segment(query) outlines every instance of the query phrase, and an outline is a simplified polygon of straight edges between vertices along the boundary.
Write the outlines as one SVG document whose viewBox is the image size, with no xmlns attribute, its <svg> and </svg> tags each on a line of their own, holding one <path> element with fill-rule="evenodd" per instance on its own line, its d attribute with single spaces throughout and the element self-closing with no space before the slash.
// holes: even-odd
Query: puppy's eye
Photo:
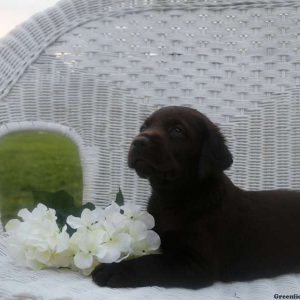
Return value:
<svg viewBox="0 0 300 300">
<path fill-rule="evenodd" d="M 140 128 L 140 130 L 138 131 L 142 132 L 146 130 L 147 128 L 147 127 L 144 123 Z"/>
<path fill-rule="evenodd" d="M 180 137 L 184 136 L 184 130 L 183 128 L 179 126 L 176 126 L 174 127 L 169 130 L 170 135 L 176 137 Z"/>
</svg>

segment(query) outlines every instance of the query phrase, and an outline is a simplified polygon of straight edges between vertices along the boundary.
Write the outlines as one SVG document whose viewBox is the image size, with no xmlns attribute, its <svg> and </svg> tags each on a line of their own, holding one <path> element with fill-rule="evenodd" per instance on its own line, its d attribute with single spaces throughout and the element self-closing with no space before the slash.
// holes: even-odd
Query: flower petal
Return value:
<svg viewBox="0 0 300 300">
<path fill-rule="evenodd" d="M 121 254 L 121 253 L 118 249 L 112 247 L 108 248 L 100 249 L 97 255 L 96 255 L 98 260 L 102 263 L 111 263 L 116 261 L 120 258 Z"/>
<path fill-rule="evenodd" d="M 94 224 L 95 222 L 99 223 L 103 222 L 105 218 L 104 213 L 104 209 L 100 207 L 96 207 L 94 211 L 95 217 Z"/>
<path fill-rule="evenodd" d="M 87 208 L 86 208 L 82 211 L 81 216 L 81 220 L 82 224 L 86 225 L 86 226 L 90 225 L 90 224 L 95 222 L 96 218 L 96 213 Z"/>
<path fill-rule="evenodd" d="M 114 202 L 113 203 L 104 209 L 104 213 L 105 217 L 109 218 L 112 214 L 119 213 L 120 213 L 120 206 Z"/>
<path fill-rule="evenodd" d="M 133 203 L 128 202 L 126 203 L 122 206 L 121 207 L 121 208 L 124 212 L 125 215 L 129 215 L 131 216 L 135 215 L 139 212 L 140 208 L 139 206 Z"/>
<path fill-rule="evenodd" d="M 35 257 L 34 257 L 37 261 L 46 265 L 47 265 L 51 256 L 51 255 L 50 251 L 45 251 L 41 252 L 36 252 Z"/>
<path fill-rule="evenodd" d="M 30 268 L 34 270 L 40 270 L 46 267 L 46 265 L 38 261 L 34 260 L 27 260 L 26 263 L 26 265 Z"/>
<path fill-rule="evenodd" d="M 148 245 L 148 249 L 152 251 L 155 250 L 157 250 L 159 248 L 161 243 L 159 235 L 155 232 L 151 230 L 149 230 L 147 234 L 146 240 Z"/>
<path fill-rule="evenodd" d="M 70 225 L 73 229 L 77 229 L 83 226 L 81 219 L 79 217 L 75 217 L 71 215 L 72 216 L 68 216 L 66 221 L 68 225 Z"/>
<path fill-rule="evenodd" d="M 134 221 L 129 224 L 129 233 L 131 237 L 135 240 L 141 240 L 146 238 L 147 234 L 147 229 L 145 224 L 139 221 Z"/>
<path fill-rule="evenodd" d="M 48 209 L 44 204 L 40 203 L 39 203 L 36 208 L 33 209 L 32 214 L 34 214 L 36 216 L 42 215 L 42 214 L 46 213 Z"/>
<path fill-rule="evenodd" d="M 21 224 L 20 220 L 16 219 L 11 219 L 10 222 L 9 220 L 5 226 L 5 230 L 10 233 L 13 231 L 15 231 L 20 225 Z"/>
<path fill-rule="evenodd" d="M 86 269 L 91 267 L 93 263 L 93 257 L 89 253 L 79 252 L 75 255 L 74 260 L 74 265 L 80 269 Z"/>
<path fill-rule="evenodd" d="M 26 208 L 24 208 L 20 210 L 17 215 L 23 219 L 25 221 L 29 219 L 30 219 L 31 215 L 30 211 Z"/>
<path fill-rule="evenodd" d="M 69 234 L 65 231 L 63 231 L 58 235 L 57 239 L 56 252 L 59 253 L 64 251 L 68 249 L 69 243 Z"/>
<path fill-rule="evenodd" d="M 62 267 L 70 267 L 72 260 L 71 252 L 69 251 L 65 251 L 61 253 L 56 253 L 52 255 L 50 261 L 48 262 L 48 266 L 59 268 Z"/>
<path fill-rule="evenodd" d="M 116 236 L 117 243 L 113 246 L 118 247 L 119 251 L 124 252 L 130 251 L 129 250 L 132 239 L 130 235 L 126 233 L 121 233 Z"/>
<path fill-rule="evenodd" d="M 154 217 L 150 214 L 146 212 L 142 212 L 139 217 L 139 220 L 145 224 L 147 228 L 147 229 L 151 229 L 155 226 L 155 222 Z"/>
</svg>

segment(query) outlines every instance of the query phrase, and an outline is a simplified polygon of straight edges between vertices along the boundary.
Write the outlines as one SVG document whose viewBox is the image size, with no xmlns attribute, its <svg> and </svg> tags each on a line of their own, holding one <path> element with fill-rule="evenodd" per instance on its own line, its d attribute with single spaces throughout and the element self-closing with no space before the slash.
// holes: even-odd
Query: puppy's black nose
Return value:
<svg viewBox="0 0 300 300">
<path fill-rule="evenodd" d="M 140 136 L 136 138 L 135 138 L 132 143 L 132 147 L 136 149 L 141 149 L 147 146 L 149 142 L 150 141 L 148 137 L 144 136 Z"/>
</svg>

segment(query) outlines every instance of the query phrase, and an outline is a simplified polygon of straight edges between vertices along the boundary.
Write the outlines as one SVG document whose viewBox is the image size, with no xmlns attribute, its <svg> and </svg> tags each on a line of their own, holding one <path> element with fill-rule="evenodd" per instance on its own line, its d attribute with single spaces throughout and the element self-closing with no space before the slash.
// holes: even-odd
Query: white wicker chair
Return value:
<svg viewBox="0 0 300 300">
<path fill-rule="evenodd" d="M 108 205 L 120 185 L 127 200 L 145 205 L 149 194 L 148 184 L 126 168 L 126 154 L 129 143 L 145 116 L 157 108 L 166 105 L 184 105 L 193 107 L 206 114 L 221 126 L 229 142 L 235 161 L 229 175 L 238 186 L 250 189 L 287 188 L 300 189 L 300 2 L 272 0 L 251 1 L 225 0 L 122 0 L 63 0 L 55 6 L 35 16 L 17 28 L 0 41 L 0 136 L 19 130 L 41 129 L 59 132 L 71 138 L 79 146 L 84 176 L 84 201 L 92 201 L 98 205 Z M 95 287 L 90 279 L 64 270 L 47 270 L 36 272 L 15 267 L 7 256 L 4 242 L 0 238 L 0 299 L 121 299 L 140 299 L 144 297 L 151 299 L 190 299 L 194 297 L 206 299 L 272 299 L 274 294 L 293 294 L 299 291 L 300 275 L 287 275 L 271 280 L 263 279 L 248 283 L 219 284 L 197 291 L 177 289 L 146 288 L 120 291 Z"/>
</svg>

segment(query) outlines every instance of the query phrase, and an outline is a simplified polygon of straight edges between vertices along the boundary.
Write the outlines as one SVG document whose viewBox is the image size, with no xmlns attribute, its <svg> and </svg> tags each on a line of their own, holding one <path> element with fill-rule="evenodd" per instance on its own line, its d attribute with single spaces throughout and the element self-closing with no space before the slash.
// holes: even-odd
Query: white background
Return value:
<svg viewBox="0 0 300 300">
<path fill-rule="evenodd" d="M 0 0 L 0 38 L 7 34 L 11 30 L 16 26 L 25 21 L 34 14 L 47 8 L 54 5 L 59 0 Z"/>
</svg>

